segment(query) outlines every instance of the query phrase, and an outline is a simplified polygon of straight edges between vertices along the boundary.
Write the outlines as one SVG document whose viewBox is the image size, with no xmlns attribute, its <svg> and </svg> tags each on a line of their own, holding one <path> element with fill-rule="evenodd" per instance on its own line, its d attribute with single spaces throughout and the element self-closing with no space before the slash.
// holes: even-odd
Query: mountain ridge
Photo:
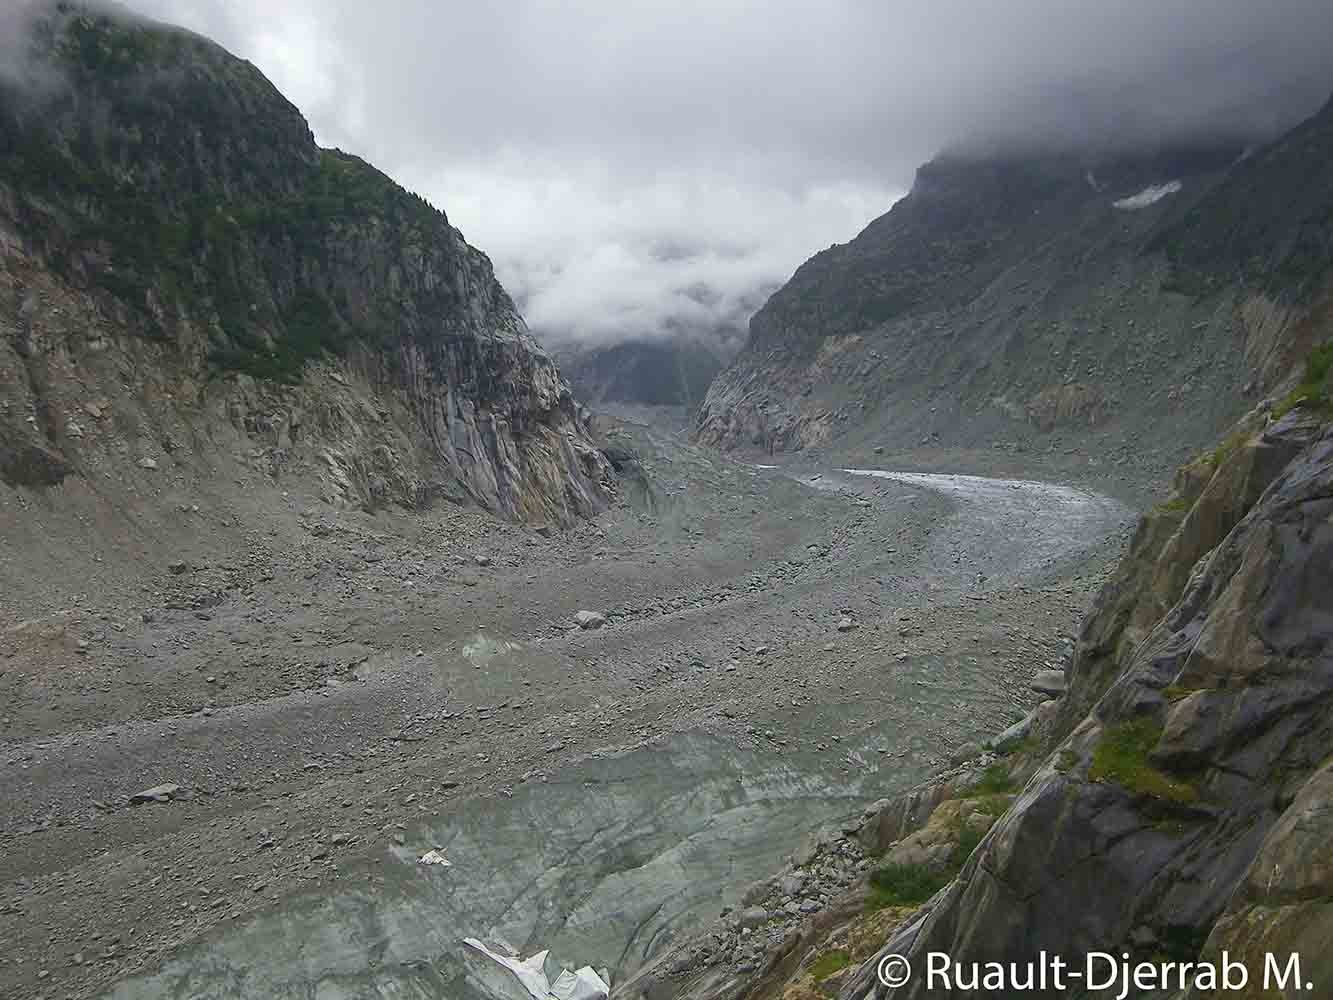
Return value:
<svg viewBox="0 0 1333 1000">
<path fill-rule="evenodd" d="M 745 349 L 712 385 L 694 427 L 699 441 L 742 451 L 860 454 L 878 446 L 903 455 L 920 446 L 1033 453 L 1071 451 L 1132 469 L 1140 480 L 1163 477 L 1188 454 L 1201 449 L 1293 365 L 1310 343 L 1285 332 L 1317 297 L 1329 256 L 1322 228 L 1308 242 L 1302 298 L 1279 292 L 1293 283 L 1252 282 L 1233 267 L 1226 275 L 1198 270 L 1208 241 L 1223 239 L 1200 221 L 1237 183 L 1294 143 L 1322 147 L 1330 115 L 1326 109 L 1263 150 L 1204 144 L 1096 162 L 1070 154 L 991 159 L 945 155 L 922 167 L 911 193 L 849 242 L 816 254 L 754 315 Z M 1267 199 L 1286 204 L 1284 220 L 1268 238 L 1275 245 L 1327 209 L 1327 193 L 1287 180 Z"/>
<path fill-rule="evenodd" d="M 322 440 L 305 442 L 303 466 L 324 479 L 328 497 L 352 503 L 418 505 L 435 497 L 467 498 L 506 516 L 565 521 L 596 511 L 608 501 L 610 476 L 565 382 L 529 333 L 485 256 L 468 245 L 443 214 L 354 155 L 318 148 L 301 114 L 252 66 L 192 32 L 63 1 L 38 8 L 27 70 L 37 83 L 0 82 L 0 216 L 11 261 L 44 271 L 102 336 L 89 338 L 102 352 L 109 344 L 137 374 L 159 370 L 205 410 L 215 398 L 225 413 L 258 393 L 288 411 L 330 406 L 306 374 L 309 364 L 331 364 L 364 388 L 370 407 L 397 412 L 394 420 L 323 427 Z M 41 485 L 79 467 L 95 436 L 65 434 L 65 421 L 54 415 L 8 424 L 5 466 L 12 484 Z M 14 286 L 6 365 L 24 389 L 5 409 L 49 414 L 82 407 L 57 391 L 77 388 L 52 370 L 49 345 L 33 343 L 20 282 Z M 139 423 L 144 405 L 112 384 L 78 387 L 77 394 L 123 401 L 127 423 Z M 239 433 L 290 419 L 238 417 Z"/>
</svg>

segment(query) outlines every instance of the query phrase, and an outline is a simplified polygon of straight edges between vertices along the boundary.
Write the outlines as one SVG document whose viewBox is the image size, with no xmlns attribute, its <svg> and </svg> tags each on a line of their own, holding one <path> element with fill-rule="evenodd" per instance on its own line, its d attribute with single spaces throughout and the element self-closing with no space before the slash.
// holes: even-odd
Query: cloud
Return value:
<svg viewBox="0 0 1333 1000">
<path fill-rule="evenodd" d="M 697 332 L 741 328 L 762 302 L 814 250 L 846 238 L 894 200 L 898 192 L 868 184 L 837 183 L 783 187 L 765 178 L 759 163 L 734 175 L 706 169 L 619 174 L 614 165 L 594 156 L 533 160 L 514 151 L 437 170 L 406 168 L 400 178 L 447 207 L 452 220 L 492 256 L 501 278 L 534 328 L 556 337 L 611 341 L 631 336 L 664 335 L 683 327 Z"/>
<path fill-rule="evenodd" d="M 561 0 L 515 0 L 498 4 L 429 0 L 129 0 L 137 10 L 196 29 L 258 64 L 307 115 L 319 140 L 360 153 L 446 210 L 474 244 L 489 252 L 535 327 L 608 339 L 688 324 L 728 323 L 818 248 L 849 239 L 909 186 L 914 167 L 944 147 L 1069 145 L 1117 149 L 1191 137 L 1265 138 L 1315 109 L 1332 87 L 1333 5 L 1324 0 L 993 0 Z"/>
</svg>

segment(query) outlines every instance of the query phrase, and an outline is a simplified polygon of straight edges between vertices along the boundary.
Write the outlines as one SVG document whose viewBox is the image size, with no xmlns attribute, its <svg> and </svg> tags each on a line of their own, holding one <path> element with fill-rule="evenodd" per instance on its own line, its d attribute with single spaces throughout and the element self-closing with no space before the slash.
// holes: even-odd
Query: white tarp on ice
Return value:
<svg viewBox="0 0 1333 1000">
<path fill-rule="evenodd" d="M 609 984 L 588 965 L 573 971 L 563 969 L 552 985 L 544 968 L 549 952 L 544 949 L 525 960 L 493 951 L 476 938 L 466 938 L 464 943 L 510 971 L 534 1000 L 605 1000 L 609 995 Z"/>
<path fill-rule="evenodd" d="M 567 969 L 563 970 L 549 991 L 560 1000 L 605 1000 L 609 993 L 609 986 L 592 967 L 585 966 L 573 972 Z"/>
</svg>

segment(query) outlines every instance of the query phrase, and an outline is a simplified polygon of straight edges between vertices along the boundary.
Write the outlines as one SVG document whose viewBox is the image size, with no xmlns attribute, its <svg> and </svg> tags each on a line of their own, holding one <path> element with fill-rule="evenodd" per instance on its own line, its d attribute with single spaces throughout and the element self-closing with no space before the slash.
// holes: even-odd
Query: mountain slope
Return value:
<svg viewBox="0 0 1333 1000">
<path fill-rule="evenodd" d="M 5 376 L 0 418 L 0 471 L 10 488 L 43 487 L 148 463 L 212 477 L 237 458 L 271 475 L 303 478 L 331 502 L 373 506 L 468 498 L 506 516 L 568 520 L 605 503 L 609 468 L 591 443 L 569 391 L 548 356 L 535 344 L 487 261 L 434 209 L 356 157 L 317 147 L 303 118 L 254 67 L 188 31 L 61 2 L 39 6 L 21 76 L 0 82 L 0 318 L 0 366 Z"/>
<path fill-rule="evenodd" d="M 1300 344 L 1285 331 L 1297 314 L 1266 285 L 1246 283 L 1206 248 L 1221 223 L 1205 205 L 1221 180 L 1252 175 L 1258 159 L 1267 163 L 1263 197 L 1250 215 L 1232 205 L 1227 218 L 1270 218 L 1270 241 L 1281 241 L 1321 213 L 1322 190 L 1234 146 L 1191 146 L 1111 159 L 1048 154 L 991 158 L 945 154 L 920 169 L 911 193 L 849 243 L 833 247 L 807 261 L 753 318 L 747 348 L 711 387 L 695 429 L 701 441 L 772 452 L 831 446 L 858 452 L 874 445 L 906 450 L 923 444 L 1016 451 L 1078 452 L 1106 462 L 1145 464 L 1147 473 L 1166 474 L 1186 452 L 1203 447 L 1299 356 Z M 1316 235 L 1283 259 L 1316 273 L 1328 250 Z M 1317 143 L 1327 111 L 1286 142 Z M 1227 237 L 1239 248 L 1253 234 L 1236 232 Z M 1201 281 L 1201 261 L 1214 269 Z"/>
<path fill-rule="evenodd" d="M 1035 724 L 1023 791 L 948 889 L 884 946 L 883 953 L 945 951 L 956 960 L 1026 958 L 1038 947 L 1063 956 L 1097 950 L 1217 962 L 1224 950 L 1249 967 L 1255 982 L 1235 996 L 1268 996 L 1258 975 L 1270 951 L 1284 968 L 1291 953 L 1303 955 L 1302 979 L 1327 985 L 1333 969 L 1320 945 L 1329 938 L 1329 747 L 1333 732 L 1333 656 L 1330 506 L 1333 502 L 1333 434 L 1328 270 L 1333 257 L 1333 174 L 1326 153 L 1333 138 L 1332 103 L 1316 117 L 1238 167 L 1163 238 L 1179 275 L 1201 283 L 1238 283 L 1270 303 L 1285 303 L 1290 318 L 1271 343 L 1272 356 L 1305 349 L 1309 358 L 1279 381 L 1280 394 L 1243 418 L 1222 444 L 1180 471 L 1171 500 L 1147 514 L 1123 563 L 1094 606 L 1067 668 L 1069 691 Z M 845 998 L 884 994 L 864 967 L 840 991 Z M 931 996 L 917 983 L 888 994 L 897 997 Z M 1199 999 L 1221 993 L 1195 986 L 1174 995 Z"/>
<path fill-rule="evenodd" d="M 1326 946 L 1333 928 L 1330 888 L 1333 800 L 1329 752 L 1333 734 L 1333 328 L 1330 266 L 1333 262 L 1332 104 L 1286 137 L 1233 166 L 1186 210 L 1163 222 L 1145 252 L 1161 256 L 1170 280 L 1218 308 L 1237 306 L 1250 333 L 1246 363 L 1273 391 L 1238 419 L 1217 444 L 1178 470 L 1170 498 L 1145 514 L 1126 553 L 1095 601 L 1058 676 L 1039 675 L 1046 701 L 1020 723 L 921 787 L 873 808 L 847 832 L 884 859 L 879 870 L 821 910 L 749 972 L 682 980 L 672 995 L 702 998 L 838 996 L 842 1000 L 973 996 L 963 979 L 933 987 L 921 973 L 929 955 L 947 955 L 955 967 L 1006 962 L 1024 970 L 1043 952 L 1082 968 L 1082 957 L 1094 950 L 1177 971 L 1161 990 L 1121 980 L 1109 993 L 1091 992 L 1071 976 L 1069 990 L 991 989 L 995 997 L 1115 995 L 1163 1000 L 1327 994 L 1333 971 Z M 1180 977 L 1180 962 L 1221 964 L 1223 953 L 1248 968 L 1249 986 L 1232 990 Z M 877 970 L 891 954 L 906 957 L 918 973 L 898 988 L 882 985 Z M 1262 977 L 1270 953 L 1285 974 L 1293 954 L 1300 955 L 1300 980 L 1279 991 Z M 984 823 L 961 821 L 980 809 Z"/>
</svg>

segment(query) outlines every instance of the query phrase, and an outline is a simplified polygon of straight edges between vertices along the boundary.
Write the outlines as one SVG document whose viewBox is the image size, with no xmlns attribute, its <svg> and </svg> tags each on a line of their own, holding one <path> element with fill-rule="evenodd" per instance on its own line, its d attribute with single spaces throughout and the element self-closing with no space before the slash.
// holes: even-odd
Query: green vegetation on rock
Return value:
<svg viewBox="0 0 1333 1000">
<path fill-rule="evenodd" d="M 850 965 L 851 959 L 849 953 L 841 949 L 835 949 L 824 953 L 810 966 L 810 973 L 816 982 L 821 982 Z"/>
<path fill-rule="evenodd" d="M 432 280 L 425 291 L 385 278 L 346 297 L 348 264 L 364 279 L 404 258 L 438 270 L 459 242 L 443 214 L 357 157 L 316 147 L 304 119 L 254 67 L 189 31 L 59 3 L 36 34 L 34 55 L 67 79 L 70 87 L 38 93 L 0 83 L 0 188 L 11 187 L 28 228 L 43 235 L 43 252 L 53 268 L 75 282 L 105 291 L 131 309 L 138 320 L 130 328 L 147 337 L 168 340 L 182 318 L 206 330 L 212 366 L 285 382 L 297 381 L 308 359 L 342 352 L 358 341 L 376 348 L 403 326 L 405 313 L 424 311 L 408 297 L 446 305 L 450 283 Z"/>
<path fill-rule="evenodd" d="M 975 798 L 1006 794 L 1012 792 L 1015 786 L 1009 774 L 1009 769 L 1005 764 L 997 762 L 987 767 L 980 780 L 967 791 L 964 797 Z"/>
<path fill-rule="evenodd" d="M 1177 495 L 1168 500 L 1158 504 L 1153 508 L 1155 512 L 1174 515 L 1187 513 L 1193 507 L 1193 501 L 1183 495 Z"/>
<path fill-rule="evenodd" d="M 867 909 L 872 912 L 892 906 L 915 906 L 926 901 L 955 878 L 984 838 L 987 828 L 970 823 L 965 813 L 949 823 L 954 842 L 946 862 L 942 865 L 887 863 L 872 871 Z M 1006 811 L 1012 800 L 1012 795 L 993 792 L 982 795 L 975 805 L 975 813 L 997 818 Z M 974 799 L 970 793 L 965 798 Z"/>
<path fill-rule="evenodd" d="M 888 864 L 875 869 L 870 876 L 870 893 L 866 909 L 877 910 L 892 906 L 909 906 L 924 903 L 950 882 L 956 873 L 951 871 L 936 871 L 925 865 L 908 865 Z"/>
<path fill-rule="evenodd" d="M 1168 776 L 1149 762 L 1149 755 L 1160 739 L 1162 728 L 1150 719 L 1139 719 L 1109 726 L 1094 754 L 1088 777 L 1094 781 L 1112 781 L 1132 792 L 1174 802 L 1185 803 L 1197 801 L 1199 792 L 1191 785 Z"/>
<path fill-rule="evenodd" d="M 1278 418 L 1300 405 L 1325 416 L 1333 414 L 1333 388 L 1330 384 L 1330 376 L 1333 372 L 1333 342 L 1329 342 L 1315 349 L 1307 359 L 1301 383 L 1274 409 L 1273 416 Z"/>
</svg>

